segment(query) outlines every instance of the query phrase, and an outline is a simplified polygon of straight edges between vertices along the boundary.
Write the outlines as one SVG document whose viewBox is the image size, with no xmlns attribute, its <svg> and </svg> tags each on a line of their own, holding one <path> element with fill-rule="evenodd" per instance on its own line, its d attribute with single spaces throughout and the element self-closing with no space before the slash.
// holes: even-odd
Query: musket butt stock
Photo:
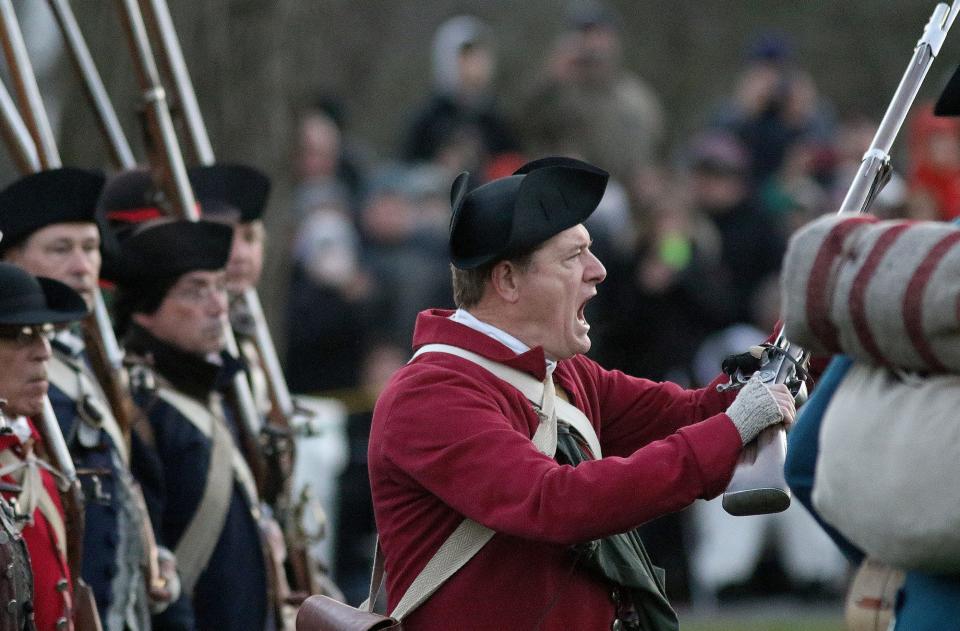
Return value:
<svg viewBox="0 0 960 631">
<path fill-rule="evenodd" d="M 778 488 L 758 488 L 741 491 L 724 493 L 722 500 L 722 506 L 727 513 L 734 516 L 746 516 L 781 512 L 789 508 L 791 501 L 791 495 L 789 490 Z"/>
</svg>

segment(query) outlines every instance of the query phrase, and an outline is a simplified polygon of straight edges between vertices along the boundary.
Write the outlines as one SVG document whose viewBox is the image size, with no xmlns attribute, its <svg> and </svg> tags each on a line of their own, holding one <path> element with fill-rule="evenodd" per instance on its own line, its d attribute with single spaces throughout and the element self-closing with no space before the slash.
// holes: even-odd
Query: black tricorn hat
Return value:
<svg viewBox="0 0 960 631">
<path fill-rule="evenodd" d="M 188 169 L 188 174 L 196 199 L 200 205 L 202 214 L 207 217 L 225 217 L 240 223 L 248 223 L 260 219 L 265 209 L 271 185 L 268 177 L 260 171 L 247 165 L 221 163 L 212 165 L 192 167 Z"/>
<path fill-rule="evenodd" d="M 97 223 L 96 214 L 97 201 L 105 181 L 102 171 L 65 167 L 41 171 L 21 178 L 0 191 L 0 230 L 4 235 L 0 248 L 0 253 L 26 240 L 33 232 L 52 224 L 76 222 L 86 222 Z"/>
<path fill-rule="evenodd" d="M 584 221 L 595 210 L 603 196 L 609 176 L 608 172 L 578 160 L 561 157 L 547 157 L 525 164 L 512 175 L 492 181 L 468 192 L 469 174 L 465 171 L 457 177 L 451 189 L 452 212 L 449 243 L 451 263 L 459 269 L 472 269 L 488 263 L 527 252 L 557 234 Z"/>
<path fill-rule="evenodd" d="M 123 286 L 163 281 L 194 271 L 223 269 L 228 261 L 233 237 L 233 230 L 230 226 L 210 221 L 167 220 L 163 219 L 141 225 L 120 242 L 119 254 L 110 279 Z"/>
<path fill-rule="evenodd" d="M 81 319 L 87 315 L 88 311 L 86 303 L 80 295 L 68 286 L 58 281 L 42 277 L 34 277 L 18 266 L 0 261 L 0 325 L 20 325 L 57 324 L 71 322 Z"/>
</svg>

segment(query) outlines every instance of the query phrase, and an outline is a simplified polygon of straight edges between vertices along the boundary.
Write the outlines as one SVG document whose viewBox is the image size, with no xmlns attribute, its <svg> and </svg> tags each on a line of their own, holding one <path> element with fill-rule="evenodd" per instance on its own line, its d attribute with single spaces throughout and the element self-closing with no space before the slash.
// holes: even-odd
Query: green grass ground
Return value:
<svg viewBox="0 0 960 631">
<path fill-rule="evenodd" d="M 765 620 L 752 617 L 746 620 L 726 619 L 714 621 L 701 620 L 686 622 L 681 618 L 681 631 L 843 631 L 844 627 L 841 619 L 832 620 L 820 619 L 814 621 L 794 620 Z"/>
<path fill-rule="evenodd" d="M 746 602 L 738 605 L 712 608 L 681 608 L 678 612 L 681 631 L 844 631 L 842 603 L 838 601 L 826 601 L 806 602 L 774 597 Z"/>
</svg>

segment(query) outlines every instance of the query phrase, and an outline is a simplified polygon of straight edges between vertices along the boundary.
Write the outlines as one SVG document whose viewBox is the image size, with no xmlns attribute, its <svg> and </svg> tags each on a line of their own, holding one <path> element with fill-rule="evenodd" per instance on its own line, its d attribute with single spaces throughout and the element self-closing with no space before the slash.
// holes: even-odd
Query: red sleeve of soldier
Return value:
<svg viewBox="0 0 960 631">
<path fill-rule="evenodd" d="M 24 529 L 23 534 L 30 556 L 34 583 L 34 598 L 35 620 L 38 631 L 58 629 L 57 623 L 69 610 L 72 598 L 72 583 L 66 561 L 59 551 L 56 533 L 39 508 L 34 512 L 34 524 Z M 47 472 L 42 471 L 44 486 L 52 499 L 62 519 L 63 511 L 53 476 Z"/>
</svg>

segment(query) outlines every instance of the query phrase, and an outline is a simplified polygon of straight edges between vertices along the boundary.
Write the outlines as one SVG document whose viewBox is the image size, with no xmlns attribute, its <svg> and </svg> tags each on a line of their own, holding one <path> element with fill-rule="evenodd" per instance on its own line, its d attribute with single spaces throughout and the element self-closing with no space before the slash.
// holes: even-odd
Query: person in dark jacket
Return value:
<svg viewBox="0 0 960 631">
<path fill-rule="evenodd" d="M 158 541 L 176 552 L 183 590 L 181 598 L 153 620 L 155 629 L 264 629 L 272 626 L 268 594 L 268 569 L 259 534 L 259 500 L 255 483 L 243 451 L 251 446 L 228 387 L 241 364 L 223 351 L 227 310 L 226 267 L 234 230 L 220 223 L 160 220 L 138 226 L 121 242 L 117 268 L 117 322 L 124 330 L 127 353 L 131 360 L 135 400 L 148 418 L 152 442 L 134 471 L 142 484 Z"/>
<path fill-rule="evenodd" d="M 495 56 L 489 29 L 480 19 L 462 14 L 449 19 L 437 29 L 433 44 L 434 93 L 418 111 L 407 133 L 402 158 L 412 162 L 436 162 L 452 170 L 480 168 L 497 155 L 517 151 L 517 141 L 507 121 L 497 107 L 491 89 L 495 64 Z"/>
</svg>

